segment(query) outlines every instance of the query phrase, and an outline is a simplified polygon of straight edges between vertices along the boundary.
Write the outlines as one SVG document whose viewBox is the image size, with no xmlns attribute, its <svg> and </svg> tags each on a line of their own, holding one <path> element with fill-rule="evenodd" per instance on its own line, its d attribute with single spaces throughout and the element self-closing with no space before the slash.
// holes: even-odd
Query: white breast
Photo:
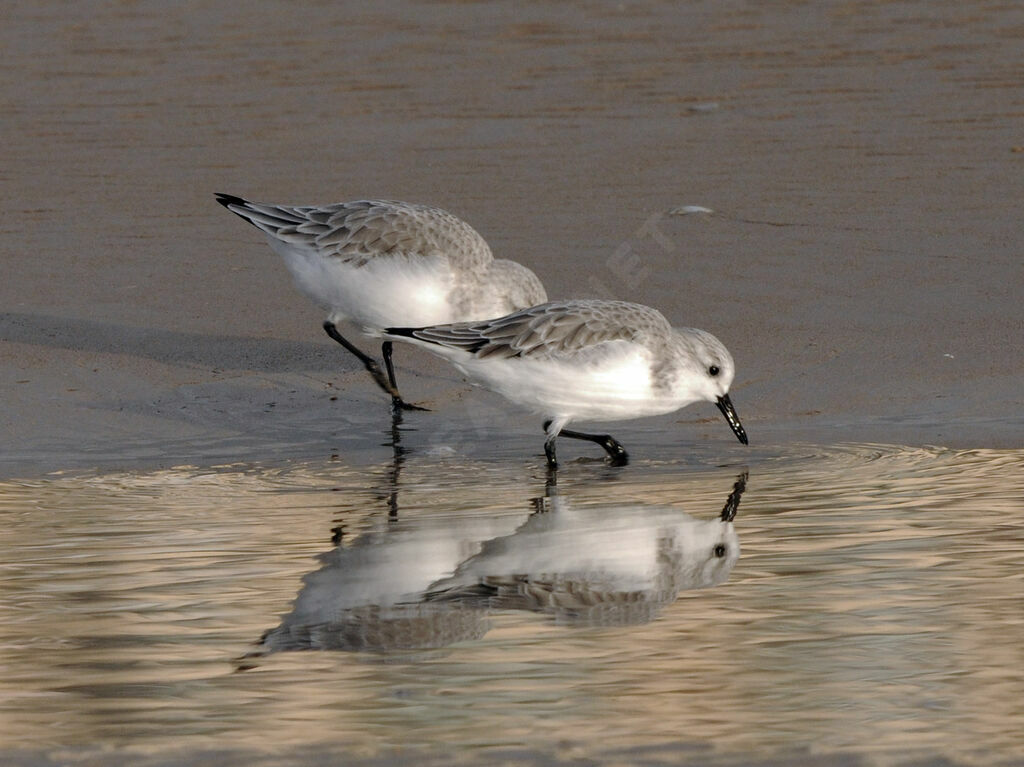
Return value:
<svg viewBox="0 0 1024 767">
<path fill-rule="evenodd" d="M 604 357 L 597 365 L 578 359 L 555 360 L 539 358 L 494 358 L 453 360 L 467 375 L 516 404 L 543 415 L 566 416 L 574 420 L 622 420 L 673 411 L 678 405 L 655 392 L 651 385 L 649 354 L 642 347 L 622 342 L 621 353 Z"/>
<path fill-rule="evenodd" d="M 330 313 L 330 320 L 337 322 L 347 319 L 373 332 L 386 327 L 419 327 L 456 321 L 449 298 L 454 282 L 446 260 L 441 257 L 381 257 L 360 266 L 354 266 L 337 258 L 325 257 L 313 249 L 301 249 L 268 236 L 271 247 L 282 256 L 293 277 L 298 289 Z"/>
</svg>

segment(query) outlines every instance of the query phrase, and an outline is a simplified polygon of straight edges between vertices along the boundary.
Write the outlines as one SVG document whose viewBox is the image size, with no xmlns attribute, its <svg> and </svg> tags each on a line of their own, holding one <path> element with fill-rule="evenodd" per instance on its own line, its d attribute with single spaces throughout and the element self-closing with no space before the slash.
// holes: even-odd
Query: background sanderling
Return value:
<svg viewBox="0 0 1024 767">
<path fill-rule="evenodd" d="M 290 206 L 251 202 L 232 195 L 216 193 L 217 201 L 264 232 L 272 249 L 282 256 L 300 290 L 330 313 L 323 326 L 328 335 L 358 358 L 397 407 L 412 408 L 399 395 L 393 367 L 391 339 L 381 342 L 386 376 L 376 361 L 339 334 L 337 324 L 346 319 L 358 325 L 365 334 L 376 337 L 384 327 L 434 325 L 491 318 L 547 301 L 546 291 L 532 271 L 516 262 L 494 258 L 485 240 L 469 224 L 439 208 L 397 201 L 363 200 L 316 206 Z"/>
</svg>

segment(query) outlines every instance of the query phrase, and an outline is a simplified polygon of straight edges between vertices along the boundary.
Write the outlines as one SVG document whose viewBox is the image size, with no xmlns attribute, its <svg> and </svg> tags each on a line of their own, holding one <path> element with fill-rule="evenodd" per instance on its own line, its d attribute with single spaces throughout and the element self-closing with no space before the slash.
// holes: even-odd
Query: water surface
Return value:
<svg viewBox="0 0 1024 767">
<path fill-rule="evenodd" d="M 94 475 L 56 475 L 0 484 L 5 556 L 0 578 L 1 741 L 33 765 L 70 747 L 81 756 L 102 745 L 170 761 L 217 750 L 221 759 L 272 762 L 299 749 L 363 758 L 456 752 L 470 763 L 512 751 L 540 762 L 587 756 L 601 763 L 643 757 L 651 763 L 703 763 L 792 753 L 887 761 L 938 757 L 989 762 L 1024 750 L 1021 554 L 1024 540 L 1024 451 L 913 449 L 878 444 L 753 450 L 746 465 L 717 465 L 712 454 L 613 469 L 597 461 L 569 462 L 553 484 L 535 461 L 467 461 L 413 453 L 359 469 L 330 461 Z M 722 509 L 746 475 L 746 489 L 733 522 L 721 520 Z"/>
</svg>

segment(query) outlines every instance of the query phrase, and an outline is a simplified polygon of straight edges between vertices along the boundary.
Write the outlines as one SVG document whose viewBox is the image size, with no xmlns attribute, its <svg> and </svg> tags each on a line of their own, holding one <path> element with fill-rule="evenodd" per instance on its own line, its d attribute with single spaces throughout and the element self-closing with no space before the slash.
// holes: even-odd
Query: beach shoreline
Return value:
<svg viewBox="0 0 1024 767">
<path fill-rule="evenodd" d="M 215 204 L 217 190 L 280 203 L 324 203 L 363 197 L 391 197 L 445 207 L 477 228 L 498 255 L 533 268 L 552 297 L 614 297 L 655 306 L 675 324 L 705 328 L 723 341 L 737 360 L 732 397 L 753 441 L 868 442 L 981 448 L 1021 446 L 1024 423 L 1019 201 L 1012 194 L 1021 172 L 1019 63 L 1013 30 L 1024 26 L 1024 9 L 990 2 L 963 9 L 918 2 L 837 8 L 787 4 L 764 10 L 737 3 L 680 11 L 672 4 L 640 9 L 533 8 L 526 17 L 445 3 L 329 17 L 314 35 L 294 19 L 256 13 L 242 25 L 218 8 L 79 12 L 52 4 L 19 10 L 0 34 L 16 77 L 2 86 L 9 113 L 5 176 L 5 278 L 0 284 L 0 415 L 5 436 L 0 472 L 60 470 L 94 459 L 97 467 L 189 459 L 200 463 L 272 455 L 284 445 L 314 456 L 342 428 L 353 451 L 375 450 L 389 413 L 358 366 L 320 332 L 323 313 L 295 290 L 284 266 L 256 232 Z M 413 398 L 427 399 L 446 430 L 462 429 L 459 407 L 478 397 L 497 431 L 524 418 L 467 389 L 454 371 L 422 351 L 398 348 L 399 379 Z M 684 424 L 716 414 L 694 405 L 673 416 Z M 680 428 L 680 441 L 702 439 L 703 429 Z M 632 436 L 648 428 L 639 420 L 622 427 Z M 366 351 L 380 351 L 375 342 L 355 336 Z"/>
</svg>

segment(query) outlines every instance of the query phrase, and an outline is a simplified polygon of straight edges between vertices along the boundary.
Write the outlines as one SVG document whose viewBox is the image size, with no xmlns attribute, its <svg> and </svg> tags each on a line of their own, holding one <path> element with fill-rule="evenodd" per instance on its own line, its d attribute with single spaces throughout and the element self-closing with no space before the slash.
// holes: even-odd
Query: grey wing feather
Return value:
<svg viewBox="0 0 1024 767">
<path fill-rule="evenodd" d="M 273 237 L 295 246 L 311 248 L 325 256 L 338 258 L 357 266 L 382 256 L 446 256 L 469 268 L 482 266 L 493 258 L 485 239 L 464 221 L 441 209 L 397 201 L 379 200 L 362 200 L 322 206 L 287 206 L 252 202 L 221 194 L 217 199 L 226 207 Z"/>
<path fill-rule="evenodd" d="M 671 329 L 666 319 L 657 311 L 645 306 L 618 301 L 591 300 L 548 303 L 515 312 L 504 317 L 482 322 L 458 323 L 415 330 L 409 334 L 420 340 L 473 353 L 479 358 L 494 356 L 506 358 L 572 354 L 613 340 L 640 340 L 652 336 L 667 336 Z"/>
</svg>

